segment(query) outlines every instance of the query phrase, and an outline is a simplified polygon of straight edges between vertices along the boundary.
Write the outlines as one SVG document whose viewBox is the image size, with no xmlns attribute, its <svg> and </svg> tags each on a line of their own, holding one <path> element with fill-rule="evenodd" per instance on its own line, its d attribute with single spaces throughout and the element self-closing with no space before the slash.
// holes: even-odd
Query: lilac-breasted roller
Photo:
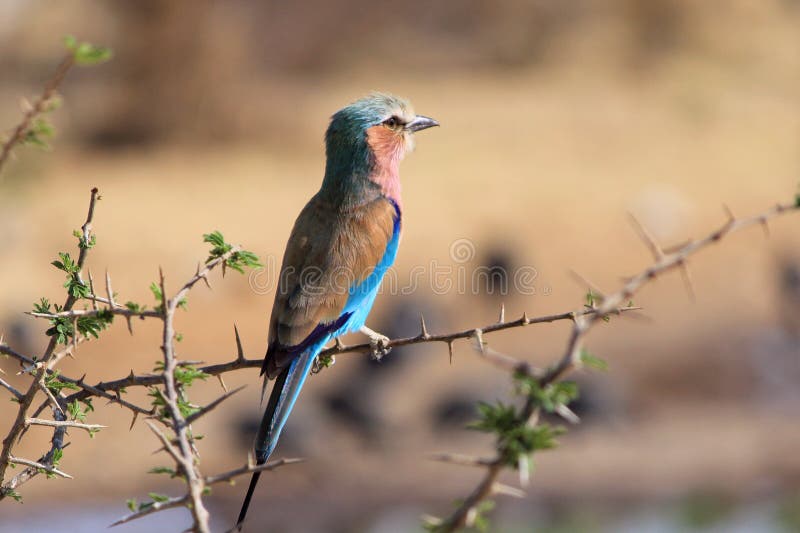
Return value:
<svg viewBox="0 0 800 533">
<path fill-rule="evenodd" d="M 399 163 L 413 147 L 415 132 L 438 125 L 434 119 L 415 114 L 408 101 L 386 94 L 372 94 L 345 107 L 333 115 L 325 136 L 327 161 L 321 188 L 306 205 L 297 218 L 287 244 L 269 326 L 268 346 L 261 372 L 266 381 L 275 378 L 255 443 L 255 454 L 258 465 L 265 463 L 275 448 L 281 432 L 319 353 L 326 343 L 348 332 L 359 330 L 369 336 L 373 346 L 378 347 L 388 339 L 366 327 L 365 322 L 385 273 L 395 260 L 401 231 L 402 208 Z M 241 527 L 260 474 L 254 472 L 236 526 Z"/>
</svg>

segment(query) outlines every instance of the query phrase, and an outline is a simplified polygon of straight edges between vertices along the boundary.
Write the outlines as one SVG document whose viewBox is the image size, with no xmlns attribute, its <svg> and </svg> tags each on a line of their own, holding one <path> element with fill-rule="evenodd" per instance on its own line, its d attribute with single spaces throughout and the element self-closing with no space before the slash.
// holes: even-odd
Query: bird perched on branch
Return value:
<svg viewBox="0 0 800 533">
<path fill-rule="evenodd" d="M 306 205 L 296 220 L 285 251 L 279 284 L 270 320 L 268 346 L 261 373 L 265 376 L 265 391 L 268 380 L 275 379 L 255 441 L 255 456 L 258 464 L 265 463 L 275 448 L 281 432 L 319 353 L 328 342 L 348 332 L 359 330 L 368 336 L 375 354 L 385 353 L 387 338 L 367 328 L 365 322 L 385 273 L 395 260 L 401 231 L 402 208 L 399 163 L 413 147 L 415 132 L 439 125 L 434 119 L 415 114 L 409 102 L 394 96 L 376 93 L 358 100 L 335 113 L 325 135 L 327 161 L 322 186 Z M 241 528 L 260 475 L 257 471 L 252 477 L 237 523 L 237 529 Z"/>
</svg>

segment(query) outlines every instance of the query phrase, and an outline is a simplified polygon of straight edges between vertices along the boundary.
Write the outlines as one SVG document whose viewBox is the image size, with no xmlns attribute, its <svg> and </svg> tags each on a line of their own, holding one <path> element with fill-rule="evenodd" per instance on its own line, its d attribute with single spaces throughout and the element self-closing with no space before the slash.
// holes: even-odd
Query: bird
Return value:
<svg viewBox="0 0 800 533">
<path fill-rule="evenodd" d="M 297 217 L 286 246 L 269 324 L 267 350 L 261 370 L 264 380 L 262 400 L 269 381 L 274 380 L 254 444 L 256 464 L 264 464 L 273 452 L 291 411 L 320 351 L 330 342 L 349 332 L 359 331 L 368 336 L 375 356 L 387 353 L 388 338 L 368 328 L 365 323 L 385 274 L 395 261 L 401 234 L 403 208 L 399 170 L 400 161 L 414 148 L 416 132 L 440 125 L 435 119 L 415 113 L 408 100 L 385 93 L 372 93 L 344 107 L 332 115 L 325 136 L 326 165 L 320 189 L 308 202 Z M 235 528 L 241 530 L 261 472 L 254 471 Z"/>
</svg>

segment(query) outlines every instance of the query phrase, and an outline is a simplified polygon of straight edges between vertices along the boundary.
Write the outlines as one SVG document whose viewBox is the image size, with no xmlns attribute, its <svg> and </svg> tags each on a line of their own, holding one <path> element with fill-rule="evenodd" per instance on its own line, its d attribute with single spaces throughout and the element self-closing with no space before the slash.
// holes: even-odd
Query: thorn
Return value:
<svg viewBox="0 0 800 533">
<path fill-rule="evenodd" d="M 335 346 L 336 350 L 340 351 L 344 351 L 345 347 L 340 337 L 336 337 L 334 343 L 335 341 Z"/>
<path fill-rule="evenodd" d="M 77 382 L 79 385 L 83 385 L 84 384 L 84 380 L 86 376 L 85 372 L 77 381 Z"/>
<path fill-rule="evenodd" d="M 72 351 L 77 350 L 78 336 L 78 334 L 77 317 L 73 317 L 72 322 L 73 335 L 72 340 Z M 66 351 L 67 355 L 71 355 L 69 351 Z"/>
<path fill-rule="evenodd" d="M 592 291 L 601 301 L 605 299 L 605 295 L 597 286 L 587 279 L 582 276 L 574 270 L 570 269 L 569 272 L 576 281 L 580 284 L 584 285 Z"/>
<path fill-rule="evenodd" d="M 132 324 L 131 317 L 126 315 L 125 317 L 128 331 L 130 335 L 133 335 Z"/>
<path fill-rule="evenodd" d="M 496 482 L 492 486 L 492 492 L 495 494 L 503 494 L 519 498 L 524 498 L 527 494 L 521 490 L 511 486 Z"/>
<path fill-rule="evenodd" d="M 501 303 L 499 313 L 498 323 L 502 325 L 505 321 L 505 307 L 504 303 Z"/>
<path fill-rule="evenodd" d="M 736 218 L 728 205 L 723 203 L 722 207 L 728 217 L 729 223 L 735 222 Z"/>
<path fill-rule="evenodd" d="M 204 282 L 208 289 L 211 291 L 212 287 L 208 279 L 207 273 L 201 275 L 201 267 L 199 262 L 198 261 L 196 275 L 200 277 Z"/>
<path fill-rule="evenodd" d="M 128 379 L 133 380 L 135 379 L 135 375 L 133 370 L 131 368 L 129 375 L 127 377 Z"/>
<path fill-rule="evenodd" d="M 477 509 L 473 505 L 467 512 L 465 519 L 465 525 L 470 528 L 474 526 L 477 515 Z"/>
<path fill-rule="evenodd" d="M 106 269 L 105 274 L 105 280 L 107 296 L 109 301 L 109 306 L 112 310 L 116 305 L 113 298 L 113 292 L 111 286 L 111 281 L 109 272 Z"/>
<path fill-rule="evenodd" d="M 453 348 L 454 341 L 453 340 L 449 340 L 447 341 L 449 353 L 449 361 L 452 366 L 453 361 L 453 357 L 454 353 Z"/>
<path fill-rule="evenodd" d="M 476 342 L 477 348 L 479 352 L 483 355 L 485 354 L 485 344 L 483 338 L 483 333 L 481 329 L 477 328 L 473 332 L 473 336 Z"/>
<path fill-rule="evenodd" d="M 526 310 L 521 317 L 522 322 L 524 325 L 528 325 L 530 322 L 530 320 L 528 316 Z"/>
<path fill-rule="evenodd" d="M 460 454 L 440 453 L 432 454 L 429 458 L 432 460 L 454 465 L 478 467 L 484 468 L 491 465 L 493 461 L 493 459 L 484 458 Z"/>
<path fill-rule="evenodd" d="M 653 256 L 656 261 L 660 260 L 665 254 L 655 239 L 645 226 L 639 222 L 637 218 L 630 212 L 628 214 L 629 220 L 640 238 L 645 244 Z"/>
<path fill-rule="evenodd" d="M 528 487 L 530 479 L 530 466 L 529 459 L 528 455 L 524 454 L 520 454 L 518 461 L 518 469 L 520 485 L 523 487 Z"/>
<path fill-rule="evenodd" d="M 167 306 L 168 302 L 165 287 L 165 279 L 162 267 L 159 264 L 159 287 L 161 290 L 161 307 L 164 314 L 166 314 L 167 310 Z"/>
<path fill-rule="evenodd" d="M 90 293 L 91 293 L 93 297 L 91 301 L 93 311 L 97 311 L 98 309 L 97 300 L 94 297 L 96 296 L 94 288 L 93 276 L 92 275 L 91 270 L 87 269 L 87 273 L 89 282 Z"/>
<path fill-rule="evenodd" d="M 228 389 L 224 381 L 222 374 L 218 374 L 217 377 L 220 384 L 223 389 L 227 394 L 228 390 Z"/>
<path fill-rule="evenodd" d="M 44 384 L 43 382 L 39 382 L 39 386 L 41 390 L 45 393 L 49 400 L 52 404 L 54 409 L 60 413 L 66 416 L 63 410 L 53 394 Z"/>
<path fill-rule="evenodd" d="M 428 333 L 425 321 L 424 316 L 421 312 L 420 315 L 420 338 L 426 339 L 430 337 L 429 333 Z"/>
<path fill-rule="evenodd" d="M 559 404 L 555 410 L 556 413 L 567 421 L 572 424 L 580 424 L 580 418 L 568 407 L 563 404 Z"/>
<path fill-rule="evenodd" d="M 138 418 L 139 412 L 137 411 L 133 411 L 133 415 L 131 423 L 129 427 L 129 431 L 131 431 L 133 428 Z"/>
<path fill-rule="evenodd" d="M 767 218 L 765 217 L 761 217 L 760 219 L 760 223 L 764 233 L 765 238 L 769 238 L 770 236 L 770 231 Z"/>
<path fill-rule="evenodd" d="M 237 360 L 242 361 L 245 359 L 243 350 L 239 333 L 236 324 L 234 324 L 235 337 L 237 349 Z"/>
<path fill-rule="evenodd" d="M 679 263 L 680 265 L 680 270 L 686 291 L 689 298 L 692 303 L 696 303 L 696 295 L 693 284 L 691 276 L 686 259 L 681 259 Z"/>
</svg>

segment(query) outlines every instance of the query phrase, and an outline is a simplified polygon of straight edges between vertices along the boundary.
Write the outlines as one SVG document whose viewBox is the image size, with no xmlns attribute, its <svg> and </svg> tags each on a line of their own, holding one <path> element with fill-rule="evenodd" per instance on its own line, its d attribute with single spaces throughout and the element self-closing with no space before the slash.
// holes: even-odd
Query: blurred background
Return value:
<svg viewBox="0 0 800 533">
<path fill-rule="evenodd" d="M 742 216 L 794 197 L 800 176 L 800 3 L 796 0 L 639 0 L 327 2 L 168 0 L 55 2 L 8 0 L 0 2 L 0 127 L 11 128 L 20 120 L 20 99 L 35 97 L 62 57 L 65 34 L 114 48 L 115 59 L 99 67 L 73 70 L 63 85 L 64 106 L 51 116 L 59 131 L 50 154 L 22 147 L 0 177 L 0 330 L 13 348 L 32 355 L 42 351 L 44 324 L 21 314 L 42 296 L 61 301 L 63 278 L 49 263 L 59 251 L 72 250 L 93 185 L 102 190 L 95 223 L 98 244 L 88 264 L 97 277 L 109 270 L 120 299 L 152 303 L 148 286 L 162 266 L 172 292 L 207 254 L 200 235 L 213 230 L 278 263 L 295 216 L 320 184 L 324 163 L 322 135 L 332 112 L 373 89 L 408 96 L 418 112 L 438 119 L 443 127 L 418 135 L 416 152 L 403 163 L 405 232 L 395 274 L 402 284 L 417 269 L 450 268 L 451 290 L 440 290 L 424 278 L 415 289 L 379 296 L 369 326 L 392 336 L 414 335 L 422 311 L 432 333 L 492 323 L 502 302 L 509 317 L 567 311 L 581 305 L 585 291 L 568 273 L 572 268 L 608 291 L 651 261 L 628 222 L 630 211 L 666 246 L 700 236 L 724 221 L 723 203 Z M 772 223 L 768 240 L 758 227 L 734 236 L 691 261 L 696 300 L 690 299 L 677 272 L 654 282 L 634 302 L 645 310 L 639 318 L 615 318 L 589 336 L 588 348 L 611 363 L 608 373 L 578 373 L 583 395 L 573 407 L 583 421 L 562 438 L 562 448 L 539 455 L 526 499 L 498 498 L 492 531 L 800 531 L 800 223 L 791 215 Z M 341 356 L 335 366 L 310 380 L 274 457 L 302 456 L 308 461 L 263 476 L 250 521 L 250 531 L 418 532 L 421 513 L 444 515 L 477 482 L 479 471 L 429 461 L 431 451 L 489 454 L 492 440 L 464 429 L 478 400 L 508 399 L 509 378 L 480 362 L 468 343 L 457 343 L 452 364 L 443 345 L 398 348 L 379 365 L 359 356 Z M 150 432 L 118 407 L 99 404 L 90 421 L 111 426 L 92 439 L 75 432 L 61 465 L 75 480 L 35 480 L 23 487 L 24 504 L 5 503 L 0 510 L 0 532 L 46 531 L 56 517 L 65 530 L 99 531 L 126 512 L 125 500 L 155 491 L 176 494 L 180 487 L 146 471 L 166 462 Z M 238 325 L 248 357 L 263 354 L 273 291 L 266 278 L 231 274 L 193 292 L 178 325 L 182 358 L 222 363 L 235 355 L 233 323 Z M 260 413 L 258 371 L 248 370 L 226 375 L 227 386 L 249 386 L 198 425 L 203 471 L 212 474 L 244 463 Z M 141 323 L 132 338 L 120 323 L 63 364 L 63 373 L 93 381 L 149 371 L 160 357 L 157 324 Z M 554 323 L 489 336 L 492 347 L 542 365 L 560 356 L 569 327 Z M 246 484 L 216 487 L 208 502 L 219 531 L 233 524 Z M 185 510 L 174 510 L 117 528 L 121 531 L 180 531 L 189 521 Z M 480 268 L 508 281 L 507 294 L 482 285 L 459 291 L 456 275 Z M 17 454 L 37 458 L 50 432 L 32 429 Z M 214 379 L 192 388 L 193 399 L 207 402 L 222 391 Z M 514 283 L 513 272 L 535 273 L 522 292 Z M 0 412 L 0 427 L 7 427 L 15 410 L 7 402 Z M 19 384 L 13 361 L 1 360 L 0 365 Z M 130 395 L 146 404 L 143 390 Z"/>
</svg>

